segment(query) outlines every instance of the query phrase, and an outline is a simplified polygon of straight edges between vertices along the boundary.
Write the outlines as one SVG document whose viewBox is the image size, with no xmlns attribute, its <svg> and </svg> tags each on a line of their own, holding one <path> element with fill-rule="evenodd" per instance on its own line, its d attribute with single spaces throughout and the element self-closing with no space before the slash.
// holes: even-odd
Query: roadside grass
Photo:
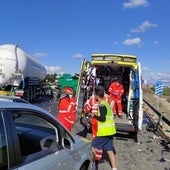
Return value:
<svg viewBox="0 0 170 170">
<path fill-rule="evenodd" d="M 170 88 L 166 87 L 164 87 L 163 92 L 163 93 L 164 94 L 160 95 L 155 94 L 155 90 L 154 86 L 143 86 L 143 95 L 144 99 L 145 99 L 150 103 L 157 108 L 158 108 L 159 111 L 166 114 L 167 117 L 170 117 Z"/>
</svg>

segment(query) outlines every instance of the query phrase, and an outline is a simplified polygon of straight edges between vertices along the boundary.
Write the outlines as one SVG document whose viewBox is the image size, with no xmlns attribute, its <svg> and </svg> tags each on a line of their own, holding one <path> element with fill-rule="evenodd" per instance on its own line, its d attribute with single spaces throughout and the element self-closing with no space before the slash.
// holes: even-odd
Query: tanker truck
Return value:
<svg viewBox="0 0 170 170">
<path fill-rule="evenodd" d="M 24 99 L 30 102 L 35 102 L 39 96 L 43 95 L 43 80 L 45 79 L 46 75 L 46 71 L 45 66 L 40 63 L 39 61 L 19 47 L 18 45 L 10 44 L 6 44 L 4 45 L 0 45 L 0 94 L 3 95 L 8 95 L 19 96 Z"/>
</svg>

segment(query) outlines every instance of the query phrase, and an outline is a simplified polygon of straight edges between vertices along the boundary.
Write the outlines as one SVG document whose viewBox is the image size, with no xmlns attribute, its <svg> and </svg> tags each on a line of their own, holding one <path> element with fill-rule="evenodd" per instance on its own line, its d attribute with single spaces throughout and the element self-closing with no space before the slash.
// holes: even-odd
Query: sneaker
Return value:
<svg viewBox="0 0 170 170">
<path fill-rule="evenodd" d="M 116 118 L 116 114 L 114 114 L 114 118 Z"/>
</svg>

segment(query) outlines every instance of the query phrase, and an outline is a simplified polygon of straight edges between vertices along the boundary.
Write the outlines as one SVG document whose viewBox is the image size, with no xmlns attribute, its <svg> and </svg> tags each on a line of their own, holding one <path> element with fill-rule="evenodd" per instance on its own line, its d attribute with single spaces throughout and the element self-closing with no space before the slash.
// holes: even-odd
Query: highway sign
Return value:
<svg viewBox="0 0 170 170">
<path fill-rule="evenodd" d="M 156 94 L 161 95 L 163 94 L 163 82 L 159 81 L 156 81 L 155 88 L 155 92 Z"/>
</svg>

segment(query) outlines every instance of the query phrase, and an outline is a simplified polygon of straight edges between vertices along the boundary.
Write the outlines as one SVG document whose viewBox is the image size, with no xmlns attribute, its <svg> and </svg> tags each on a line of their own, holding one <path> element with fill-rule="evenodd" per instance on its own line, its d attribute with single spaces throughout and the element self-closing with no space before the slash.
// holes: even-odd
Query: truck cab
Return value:
<svg viewBox="0 0 170 170">
<path fill-rule="evenodd" d="M 123 88 L 124 86 L 124 92 L 121 99 L 122 101 L 123 114 L 123 118 L 121 119 L 117 117 L 115 119 L 116 128 L 118 133 L 129 133 L 127 134 L 132 135 L 137 142 L 138 131 L 142 129 L 142 121 L 143 117 L 142 104 L 143 100 L 141 82 L 141 66 L 140 62 L 137 62 L 137 57 L 133 55 L 111 54 L 92 54 L 90 63 L 84 58 L 80 75 L 80 93 L 79 97 L 82 97 L 82 108 L 88 99 L 92 96 L 94 92 L 94 88 L 99 84 L 103 86 L 105 90 L 105 92 L 109 94 L 108 89 L 110 85 L 115 79 L 115 77 L 121 77 Z M 87 116 L 83 112 L 81 118 L 81 123 L 86 126 L 90 124 L 86 120 L 90 118 Z"/>
</svg>

